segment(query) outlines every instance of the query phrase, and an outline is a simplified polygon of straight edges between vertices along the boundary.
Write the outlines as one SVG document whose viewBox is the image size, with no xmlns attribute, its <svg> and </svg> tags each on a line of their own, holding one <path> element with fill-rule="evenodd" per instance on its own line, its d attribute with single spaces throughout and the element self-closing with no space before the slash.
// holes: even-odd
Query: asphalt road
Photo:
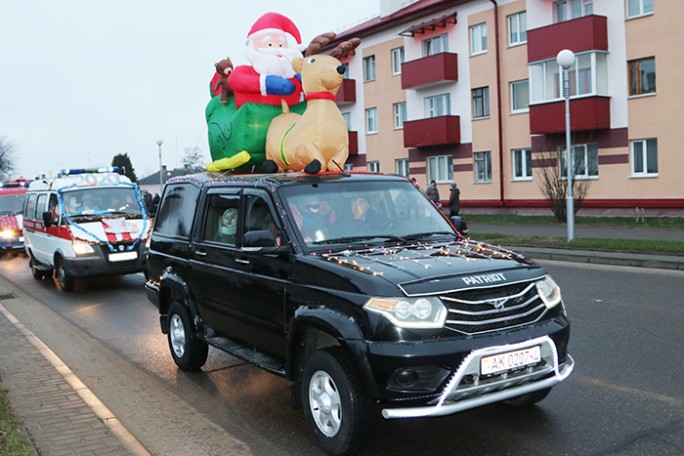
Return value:
<svg viewBox="0 0 684 456">
<path fill-rule="evenodd" d="M 680 455 L 684 453 L 684 393 L 682 389 L 684 340 L 681 324 L 684 319 L 684 272 L 579 264 L 543 262 L 559 284 L 573 325 L 570 348 L 577 364 L 574 374 L 537 406 L 525 409 L 494 405 L 444 418 L 380 421 L 375 440 L 363 455 L 551 455 Z M 155 307 L 144 298 L 142 274 L 80 283 L 74 293 L 61 295 L 49 281 L 37 282 L 30 275 L 25 257 L 0 261 L 0 273 L 34 300 L 22 308 L 10 302 L 5 306 L 60 356 L 83 381 L 155 455 L 213 454 L 220 455 L 320 455 L 308 433 L 301 410 L 290 409 L 287 382 L 213 349 L 202 373 L 188 374 L 176 369 L 160 330 Z"/>
</svg>

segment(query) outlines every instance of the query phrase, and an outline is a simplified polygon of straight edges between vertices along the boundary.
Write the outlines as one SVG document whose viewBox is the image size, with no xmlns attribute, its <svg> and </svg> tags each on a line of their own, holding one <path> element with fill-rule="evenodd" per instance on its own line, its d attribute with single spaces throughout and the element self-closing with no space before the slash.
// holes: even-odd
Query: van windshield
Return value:
<svg viewBox="0 0 684 456">
<path fill-rule="evenodd" d="M 64 204 L 64 210 L 69 217 L 93 215 L 120 214 L 134 216 L 142 216 L 142 210 L 135 190 L 131 187 L 109 188 L 97 188 L 90 187 L 86 188 L 70 190 L 62 192 L 62 200 Z"/>
<path fill-rule="evenodd" d="M 375 181 L 371 182 L 318 182 L 314 184 L 290 186 L 281 188 L 280 193 L 285 202 L 285 206 L 296 226 L 300 239 L 308 247 L 334 244 L 375 243 L 387 241 L 420 241 L 447 237 L 451 239 L 458 235 L 442 214 L 421 191 L 408 181 Z"/>
<path fill-rule="evenodd" d="M 0 213 L 18 213 L 22 212 L 26 194 L 14 194 L 12 195 L 6 195 L 0 196 Z"/>
</svg>

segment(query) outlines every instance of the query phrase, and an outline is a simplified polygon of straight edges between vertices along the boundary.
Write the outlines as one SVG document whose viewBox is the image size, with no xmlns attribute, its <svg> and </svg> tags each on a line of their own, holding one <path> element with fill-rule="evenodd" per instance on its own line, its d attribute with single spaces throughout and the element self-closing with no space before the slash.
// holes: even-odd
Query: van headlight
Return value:
<svg viewBox="0 0 684 456">
<path fill-rule="evenodd" d="M 72 248 L 75 254 L 78 256 L 86 255 L 94 253 L 94 250 L 90 244 L 85 242 L 78 241 L 74 241 L 72 244 Z"/>
<path fill-rule="evenodd" d="M 19 234 L 16 230 L 12 229 L 5 229 L 1 231 L 0 232 L 0 238 L 7 239 L 11 239 L 17 237 Z"/>
<path fill-rule="evenodd" d="M 446 308 L 439 299 L 434 297 L 412 298 L 374 298 L 369 299 L 364 308 L 369 311 L 380 314 L 392 322 L 395 326 L 403 328 L 429 329 L 440 328 L 444 325 L 446 318 L 447 312 Z"/>
<path fill-rule="evenodd" d="M 561 294 L 559 286 L 556 283 L 548 274 L 544 278 L 536 282 L 536 287 L 539 294 L 546 307 L 550 309 L 556 306 L 561 302 Z"/>
</svg>

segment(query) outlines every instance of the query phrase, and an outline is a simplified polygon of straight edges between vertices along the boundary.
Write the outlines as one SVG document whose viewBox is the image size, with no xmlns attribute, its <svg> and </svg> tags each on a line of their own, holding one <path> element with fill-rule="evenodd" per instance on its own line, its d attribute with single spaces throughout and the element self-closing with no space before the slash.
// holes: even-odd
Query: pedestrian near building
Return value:
<svg viewBox="0 0 684 456">
<path fill-rule="evenodd" d="M 425 192 L 428 197 L 439 207 L 441 206 L 440 203 L 440 197 L 439 192 L 437 188 L 435 180 L 431 180 L 431 181 Z"/>
<path fill-rule="evenodd" d="M 450 211 L 449 215 L 451 216 L 455 215 L 459 215 L 460 207 L 460 190 L 455 182 L 450 185 L 450 195 L 448 205 Z"/>
</svg>

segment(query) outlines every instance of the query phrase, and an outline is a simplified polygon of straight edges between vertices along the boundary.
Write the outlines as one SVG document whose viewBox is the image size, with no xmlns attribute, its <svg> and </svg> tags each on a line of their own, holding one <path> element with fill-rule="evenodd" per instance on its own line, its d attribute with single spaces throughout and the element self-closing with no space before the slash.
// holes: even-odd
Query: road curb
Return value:
<svg viewBox="0 0 684 456">
<path fill-rule="evenodd" d="M 674 270 L 684 270 L 684 256 L 657 254 L 646 254 L 617 252 L 595 251 L 577 250 L 550 248 L 543 248 L 524 246 L 507 246 L 506 248 L 524 255 L 529 258 L 535 259 L 586 263 L 610 265 L 639 267 Z"/>
</svg>

